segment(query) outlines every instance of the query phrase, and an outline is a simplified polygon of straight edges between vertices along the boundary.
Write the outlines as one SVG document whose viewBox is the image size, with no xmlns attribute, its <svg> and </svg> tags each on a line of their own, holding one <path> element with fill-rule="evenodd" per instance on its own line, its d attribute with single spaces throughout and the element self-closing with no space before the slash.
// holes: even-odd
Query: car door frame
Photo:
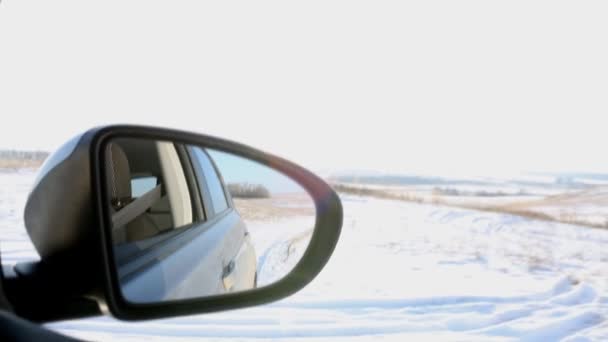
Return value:
<svg viewBox="0 0 608 342">
<path fill-rule="evenodd" d="M 249 233 L 246 226 L 236 208 L 223 176 L 214 160 L 208 152 L 206 148 L 199 146 L 190 145 L 184 146 L 189 156 L 190 163 L 196 183 L 200 183 L 201 196 L 204 197 L 203 202 L 208 219 L 216 219 L 216 223 L 231 215 L 239 218 L 236 226 L 241 225 L 244 227 L 243 232 L 237 245 L 231 252 L 227 250 L 226 254 L 230 255 L 222 266 L 223 274 L 239 270 L 244 265 L 238 265 L 238 257 L 242 250 L 247 247 L 251 247 L 249 237 Z M 226 209 L 218 213 L 215 212 L 215 203 L 207 182 L 209 175 L 206 174 L 200 175 L 201 172 L 205 172 L 200 164 L 195 167 L 194 164 L 200 162 L 196 156 L 194 149 L 199 149 L 201 153 L 205 156 L 210 163 L 213 170 L 213 177 L 216 177 L 221 187 L 223 197 L 226 202 Z M 257 260 L 256 258 L 254 277 L 252 281 L 255 286 L 257 276 Z M 199 177 L 203 177 L 204 181 L 198 182 Z"/>
</svg>

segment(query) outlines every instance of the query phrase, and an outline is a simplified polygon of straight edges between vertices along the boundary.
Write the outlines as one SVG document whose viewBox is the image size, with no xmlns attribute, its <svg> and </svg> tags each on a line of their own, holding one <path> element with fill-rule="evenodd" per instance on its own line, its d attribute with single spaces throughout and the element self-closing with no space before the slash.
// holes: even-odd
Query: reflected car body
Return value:
<svg viewBox="0 0 608 342">
<path fill-rule="evenodd" d="M 256 255 L 246 226 L 233 204 L 232 199 L 217 168 L 208 153 L 202 148 L 151 140 L 125 138 L 114 141 L 108 149 L 108 185 L 114 217 L 119 217 L 112 229 L 115 257 L 123 295 L 129 302 L 144 303 L 208 296 L 254 288 L 256 284 Z M 129 215 L 129 208 L 139 206 L 145 201 L 144 211 Z"/>
</svg>

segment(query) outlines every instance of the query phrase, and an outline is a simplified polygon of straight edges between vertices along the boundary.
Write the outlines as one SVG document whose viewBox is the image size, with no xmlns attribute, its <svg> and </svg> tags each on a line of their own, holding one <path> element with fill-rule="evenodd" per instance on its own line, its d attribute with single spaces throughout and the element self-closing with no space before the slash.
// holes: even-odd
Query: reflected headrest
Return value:
<svg viewBox="0 0 608 342">
<path fill-rule="evenodd" d="M 120 209 L 123 206 L 129 203 L 132 195 L 131 188 L 131 179 L 129 163 L 125 153 L 121 147 L 114 143 L 109 143 L 106 152 L 106 160 L 108 161 L 106 168 L 108 183 L 112 204 L 116 209 Z"/>
</svg>

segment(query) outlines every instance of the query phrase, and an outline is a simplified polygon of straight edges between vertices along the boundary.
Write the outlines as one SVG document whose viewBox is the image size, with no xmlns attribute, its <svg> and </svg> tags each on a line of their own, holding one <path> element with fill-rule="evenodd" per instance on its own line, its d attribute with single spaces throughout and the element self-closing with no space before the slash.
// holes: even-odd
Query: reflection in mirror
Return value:
<svg viewBox="0 0 608 342">
<path fill-rule="evenodd" d="M 148 303 L 205 297 L 252 289 L 276 282 L 288 274 L 301 258 L 308 245 L 315 223 L 315 210 L 313 201 L 303 188 L 289 178 L 266 166 L 239 156 L 202 147 L 185 145 L 172 142 L 130 138 L 117 138 L 107 144 L 105 150 L 108 209 L 111 216 L 112 246 L 119 279 L 123 295 L 128 302 Z"/>
</svg>

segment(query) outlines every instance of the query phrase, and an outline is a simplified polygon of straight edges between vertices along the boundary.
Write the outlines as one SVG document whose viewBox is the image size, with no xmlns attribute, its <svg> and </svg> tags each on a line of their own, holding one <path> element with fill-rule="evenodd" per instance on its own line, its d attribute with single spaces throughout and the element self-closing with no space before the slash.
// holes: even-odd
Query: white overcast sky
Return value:
<svg viewBox="0 0 608 342">
<path fill-rule="evenodd" d="M 0 6 L 0 147 L 50 149 L 80 131 L 96 125 L 112 123 L 136 123 L 180 128 L 230 138 L 283 156 L 316 170 L 360 169 L 439 174 L 482 174 L 529 170 L 563 170 L 608 172 L 608 19 L 608 4 L 604 1 L 439 1 L 216 1 L 41 1 L 3 0 Z"/>
</svg>

